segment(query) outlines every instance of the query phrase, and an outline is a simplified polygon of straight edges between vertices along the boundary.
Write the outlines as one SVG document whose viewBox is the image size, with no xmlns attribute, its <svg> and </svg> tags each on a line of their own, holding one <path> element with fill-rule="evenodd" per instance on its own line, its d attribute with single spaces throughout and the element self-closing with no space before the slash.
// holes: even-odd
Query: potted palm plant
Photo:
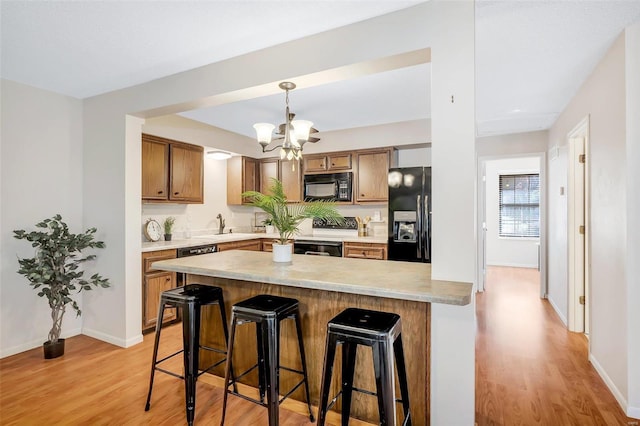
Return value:
<svg viewBox="0 0 640 426">
<path fill-rule="evenodd" d="M 82 314 L 76 301 L 72 299 L 72 292 L 78 293 L 84 290 L 101 287 L 105 288 L 110 286 L 109 280 L 96 273 L 87 279 L 83 278 L 84 272 L 80 267 L 85 262 L 95 259 L 95 255 L 83 255 L 82 251 L 89 248 L 105 248 L 104 242 L 94 240 L 95 228 L 91 228 L 83 233 L 77 234 L 71 233 L 67 225 L 62 219 L 61 215 L 57 214 L 52 218 L 43 220 L 35 225 L 39 230 L 28 232 L 24 230 L 14 230 L 14 238 L 28 240 L 36 250 L 35 257 L 18 259 L 20 267 L 18 273 L 25 276 L 33 288 L 38 290 L 38 296 L 47 298 L 51 309 L 52 327 L 49 332 L 47 341 L 43 344 L 45 359 L 55 358 L 64 354 L 64 339 L 60 338 L 62 323 L 66 308 L 69 303 L 76 312 L 78 317 Z"/>
<path fill-rule="evenodd" d="M 244 192 L 242 196 L 247 198 L 250 205 L 260 208 L 270 216 L 272 224 L 280 235 L 273 245 L 273 258 L 275 262 L 290 262 L 292 253 L 291 239 L 299 232 L 298 227 L 303 220 L 313 218 L 325 219 L 329 222 L 340 223 L 344 221 L 344 217 L 338 212 L 333 201 L 320 201 L 288 203 L 282 184 L 279 180 L 272 178 L 272 183 L 268 190 L 268 195 L 255 191 Z"/>
</svg>

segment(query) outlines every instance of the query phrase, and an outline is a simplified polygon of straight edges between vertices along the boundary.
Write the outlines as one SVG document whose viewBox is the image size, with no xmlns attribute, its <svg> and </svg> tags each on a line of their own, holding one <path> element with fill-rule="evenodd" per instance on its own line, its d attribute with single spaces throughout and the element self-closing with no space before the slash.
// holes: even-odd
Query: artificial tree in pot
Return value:
<svg viewBox="0 0 640 426">
<path fill-rule="evenodd" d="M 96 255 L 83 255 L 82 251 L 86 249 L 105 248 L 104 242 L 94 240 L 95 228 L 90 228 L 83 233 L 77 234 L 71 233 L 67 225 L 62 219 L 61 215 L 57 214 L 52 218 L 44 220 L 34 225 L 41 230 L 28 232 L 24 230 L 14 230 L 14 238 L 28 240 L 36 250 L 35 257 L 18 259 L 20 267 L 18 273 L 26 277 L 33 288 L 38 290 L 38 296 L 47 298 L 51 309 L 52 327 L 48 335 L 48 341 L 43 344 L 45 358 L 54 358 L 64 353 L 64 339 L 60 338 L 63 318 L 68 304 L 76 311 L 77 317 L 82 314 L 76 301 L 72 299 L 72 292 L 78 293 L 84 290 L 90 290 L 94 287 L 109 287 L 109 280 L 96 273 L 87 279 L 83 278 L 84 272 L 81 268 L 83 263 L 95 259 Z"/>
<path fill-rule="evenodd" d="M 345 219 L 337 210 L 334 201 L 319 201 L 288 203 L 282 184 L 279 180 L 272 178 L 272 183 L 268 190 L 268 195 L 255 191 L 243 192 L 242 197 L 246 197 L 249 201 L 249 205 L 257 207 L 269 214 L 272 224 L 280 236 L 273 245 L 274 261 L 279 262 L 291 262 L 291 240 L 299 231 L 298 227 L 303 220 L 317 218 L 336 223 L 342 223 Z"/>
</svg>

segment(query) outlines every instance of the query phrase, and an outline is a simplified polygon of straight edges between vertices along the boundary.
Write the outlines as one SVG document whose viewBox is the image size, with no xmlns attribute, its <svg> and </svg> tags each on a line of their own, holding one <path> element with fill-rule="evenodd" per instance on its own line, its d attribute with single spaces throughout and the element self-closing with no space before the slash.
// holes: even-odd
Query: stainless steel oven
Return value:
<svg viewBox="0 0 640 426">
<path fill-rule="evenodd" d="M 294 243 L 294 254 L 316 255 L 325 256 L 342 257 L 342 242 L 338 241 L 324 241 L 302 240 L 296 240 Z"/>
</svg>

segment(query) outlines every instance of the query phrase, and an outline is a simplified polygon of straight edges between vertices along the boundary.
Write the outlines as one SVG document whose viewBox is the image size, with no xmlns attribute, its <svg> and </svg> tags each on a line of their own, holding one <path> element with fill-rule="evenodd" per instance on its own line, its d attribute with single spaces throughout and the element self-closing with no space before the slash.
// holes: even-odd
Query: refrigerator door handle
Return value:
<svg viewBox="0 0 640 426">
<path fill-rule="evenodd" d="M 417 234 L 418 245 L 417 246 L 417 258 L 422 260 L 422 221 L 421 200 L 421 196 L 418 194 L 416 202 L 416 207 L 417 229 L 414 231 L 418 233 Z"/>
<path fill-rule="evenodd" d="M 430 226 L 428 203 L 428 195 L 425 195 L 424 200 L 424 228 L 420 231 L 424 239 L 424 253 L 423 260 L 427 260 L 431 261 L 430 254 L 429 236 Z"/>
</svg>

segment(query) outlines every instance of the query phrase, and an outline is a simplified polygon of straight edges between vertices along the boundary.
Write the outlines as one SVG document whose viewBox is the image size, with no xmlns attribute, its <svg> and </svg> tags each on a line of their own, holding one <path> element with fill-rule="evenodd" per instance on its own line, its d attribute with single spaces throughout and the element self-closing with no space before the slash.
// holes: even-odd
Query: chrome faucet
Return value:
<svg viewBox="0 0 640 426">
<path fill-rule="evenodd" d="M 219 220 L 219 227 L 218 234 L 223 234 L 224 229 L 225 225 L 225 219 L 223 219 L 222 215 L 219 213 L 216 218 Z"/>
</svg>

